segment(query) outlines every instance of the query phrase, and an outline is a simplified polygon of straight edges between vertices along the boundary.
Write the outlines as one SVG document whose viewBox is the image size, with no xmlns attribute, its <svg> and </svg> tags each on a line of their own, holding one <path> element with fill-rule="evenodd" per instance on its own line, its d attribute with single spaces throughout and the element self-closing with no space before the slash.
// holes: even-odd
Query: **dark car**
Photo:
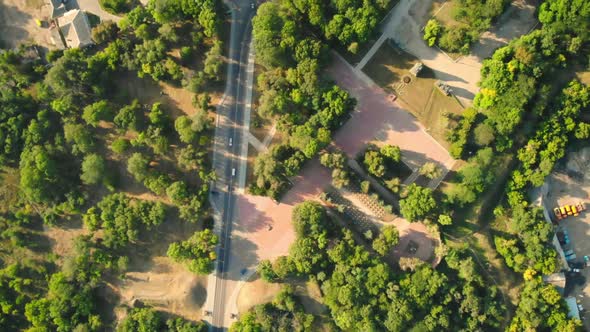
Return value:
<svg viewBox="0 0 590 332">
<path fill-rule="evenodd" d="M 584 269 L 585 265 L 583 262 L 569 262 L 569 264 L 568 264 L 571 269 Z"/>
</svg>

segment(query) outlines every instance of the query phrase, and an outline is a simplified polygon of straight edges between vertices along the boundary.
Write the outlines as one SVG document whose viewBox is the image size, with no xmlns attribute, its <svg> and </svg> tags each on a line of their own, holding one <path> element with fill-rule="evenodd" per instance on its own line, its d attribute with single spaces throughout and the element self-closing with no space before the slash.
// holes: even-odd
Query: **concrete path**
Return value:
<svg viewBox="0 0 590 332">
<path fill-rule="evenodd" d="M 267 149 L 270 144 L 276 133 L 276 123 L 274 123 L 269 132 L 266 136 L 263 142 L 263 144 Z"/>
<path fill-rule="evenodd" d="M 259 153 L 263 152 L 262 153 L 267 151 L 267 147 L 264 143 L 259 141 L 252 133 L 248 131 L 245 135 L 246 135 L 247 140 Z M 247 151 L 245 157 L 247 158 Z"/>
<path fill-rule="evenodd" d="M 253 38 L 249 45 L 248 62 L 246 70 L 245 102 L 244 109 L 244 122 L 242 127 L 243 137 L 240 155 L 240 159 L 238 179 L 238 187 L 237 189 L 239 193 L 243 193 L 245 189 L 247 173 L 248 143 L 252 143 L 252 137 L 257 141 L 252 144 L 255 144 L 260 141 L 251 135 L 249 128 L 250 128 L 250 123 L 253 89 L 253 82 L 255 58 L 255 53 L 253 45 Z"/>
<path fill-rule="evenodd" d="M 379 39 L 378 39 L 367 53 L 355 67 L 355 69 L 360 70 L 363 68 L 379 49 L 384 42 L 390 37 L 387 33 L 382 33 Z"/>
</svg>

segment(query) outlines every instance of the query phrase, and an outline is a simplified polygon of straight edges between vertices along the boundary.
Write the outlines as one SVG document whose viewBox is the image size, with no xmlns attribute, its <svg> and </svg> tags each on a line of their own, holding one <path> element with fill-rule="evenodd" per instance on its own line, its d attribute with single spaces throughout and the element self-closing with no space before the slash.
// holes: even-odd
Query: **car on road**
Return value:
<svg viewBox="0 0 590 332">
<path fill-rule="evenodd" d="M 233 138 L 230 137 L 229 140 L 229 146 L 231 147 L 233 144 Z"/>
<path fill-rule="evenodd" d="M 236 171 L 235 168 L 232 168 L 232 176 L 235 176 L 236 175 Z"/>
</svg>

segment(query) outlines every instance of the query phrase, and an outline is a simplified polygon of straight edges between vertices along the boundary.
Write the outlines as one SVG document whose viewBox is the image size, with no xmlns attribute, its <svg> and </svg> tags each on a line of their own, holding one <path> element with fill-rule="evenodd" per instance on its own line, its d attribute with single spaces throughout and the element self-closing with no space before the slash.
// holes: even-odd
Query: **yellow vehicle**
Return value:
<svg viewBox="0 0 590 332">
<path fill-rule="evenodd" d="M 567 213 L 568 216 L 572 216 L 573 214 L 572 210 L 571 209 L 570 205 L 565 205 L 565 209 Z"/>
<path fill-rule="evenodd" d="M 579 214 L 579 213 L 576 206 L 574 205 L 572 205 L 571 208 L 574 216 L 578 216 Z"/>
<path fill-rule="evenodd" d="M 563 217 L 565 218 L 567 215 L 565 208 L 563 206 L 559 208 L 562 216 Z"/>
</svg>

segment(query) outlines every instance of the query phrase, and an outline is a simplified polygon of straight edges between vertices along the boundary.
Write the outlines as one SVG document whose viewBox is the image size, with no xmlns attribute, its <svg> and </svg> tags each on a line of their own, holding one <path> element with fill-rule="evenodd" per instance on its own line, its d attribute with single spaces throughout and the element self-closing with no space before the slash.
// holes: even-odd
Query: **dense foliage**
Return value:
<svg viewBox="0 0 590 332">
<path fill-rule="evenodd" d="M 179 317 L 165 320 L 160 313 L 149 307 L 142 308 L 135 308 L 130 311 L 125 318 L 121 321 L 117 327 L 117 332 L 134 332 L 138 331 L 147 332 L 203 332 L 207 331 L 207 325 L 203 322 L 194 323 L 183 319 Z"/>
<path fill-rule="evenodd" d="M 329 307 L 331 316 L 338 328 L 345 330 L 365 331 L 448 330 L 472 330 L 498 328 L 503 317 L 504 308 L 500 303 L 498 291 L 495 286 L 490 286 L 480 274 L 473 259 L 464 250 L 451 250 L 438 271 L 425 264 L 419 264 L 413 272 L 397 272 L 354 241 L 351 231 L 341 229 L 332 224 L 319 204 L 306 202 L 295 207 L 293 216 L 297 237 L 288 256 L 278 258 L 267 270 L 272 270 L 278 280 L 294 275 L 320 282 L 324 303 Z M 270 321 L 268 326 L 254 325 L 263 331 L 276 330 L 276 326 Z M 396 232 L 386 230 L 383 235 L 385 240 L 394 240 Z M 257 322 L 255 314 L 248 318 L 253 324 Z"/>
<path fill-rule="evenodd" d="M 35 50 L 26 48 L 0 52 L 0 157 L 2 193 L 0 216 L 0 331 L 100 331 L 113 329 L 109 298 L 105 298 L 103 289 L 107 277 L 112 282 L 127 270 L 129 247 L 144 239 L 145 231 L 156 229 L 171 216 L 195 222 L 206 218 L 208 185 L 212 175 L 207 159 L 210 131 L 208 116 L 210 99 L 206 92 L 220 79 L 223 47 L 218 37 L 221 2 L 208 0 L 195 2 L 150 0 L 147 7 L 137 5 L 118 24 L 103 22 L 94 29 L 92 36 L 97 45 L 92 48 L 49 52 L 45 59 L 37 59 Z M 161 104 L 146 105 L 130 97 L 124 84 L 135 76 L 144 77 L 144 84 L 157 87 L 160 79 L 162 86 L 183 84 L 195 97 L 196 114 L 189 118 L 194 140 L 184 144 L 179 137 L 187 132 L 176 133 L 174 125 L 176 113 Z M 63 238 L 67 258 L 52 253 L 46 233 L 52 227 L 74 227 L 81 217 L 86 229 L 74 230 L 87 234 L 75 240 L 72 248 Z M 169 320 L 169 331 L 200 331 L 203 326 Z M 183 48 L 194 57 L 189 61 L 180 59 L 173 50 Z M 132 198 L 130 194 L 151 196 L 149 200 Z M 154 195 L 145 192 L 134 180 L 143 183 Z M 115 6 L 132 2 L 107 1 Z"/>
<path fill-rule="evenodd" d="M 508 0 L 454 0 L 447 5 L 453 6 L 452 17 L 457 23 L 447 26 L 443 26 L 435 19 L 429 20 L 424 30 L 424 40 L 426 40 L 429 46 L 437 45 L 444 50 L 452 52 L 460 52 L 468 55 L 470 46 L 479 39 L 480 34 L 489 29 L 493 21 L 500 16 L 509 2 Z"/>
<path fill-rule="evenodd" d="M 285 285 L 276 296 L 272 302 L 258 305 L 241 315 L 239 320 L 230 327 L 230 332 L 267 331 L 311 331 L 312 326 L 315 316 L 305 313 L 301 304 L 295 296 L 293 288 L 289 285 Z"/>
<path fill-rule="evenodd" d="M 333 131 L 341 124 L 354 105 L 354 102 L 345 91 L 334 85 L 321 79 L 319 74 L 327 54 L 327 49 L 321 41 L 303 29 L 303 25 L 298 25 L 294 22 L 303 19 L 299 10 L 295 9 L 286 1 L 272 1 L 260 6 L 253 21 L 253 39 L 257 54 L 257 61 L 267 69 L 258 76 L 258 88 L 262 93 L 259 100 L 258 114 L 263 117 L 276 119 L 279 130 L 288 137 L 288 143 L 273 147 L 269 152 L 258 157 L 254 167 L 255 182 L 250 188 L 251 192 L 278 198 L 288 185 L 288 178 L 297 174 L 305 161 L 315 156 L 319 151 L 330 143 Z"/>
<path fill-rule="evenodd" d="M 213 264 L 217 257 L 215 251 L 215 247 L 218 243 L 219 239 L 211 230 L 206 229 L 192 235 L 190 238 L 185 241 L 171 243 L 166 254 L 175 261 L 185 264 L 190 271 L 199 274 L 207 275 L 213 270 Z"/>
<path fill-rule="evenodd" d="M 507 330 L 513 331 L 539 330 L 573 332 L 580 330 L 581 322 L 578 320 L 569 319 L 566 314 L 568 310 L 567 306 L 561 295 L 554 286 L 544 283 L 540 277 L 531 276 L 526 280 L 520 296 L 520 301 L 510 325 Z"/>
</svg>

